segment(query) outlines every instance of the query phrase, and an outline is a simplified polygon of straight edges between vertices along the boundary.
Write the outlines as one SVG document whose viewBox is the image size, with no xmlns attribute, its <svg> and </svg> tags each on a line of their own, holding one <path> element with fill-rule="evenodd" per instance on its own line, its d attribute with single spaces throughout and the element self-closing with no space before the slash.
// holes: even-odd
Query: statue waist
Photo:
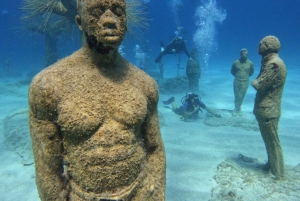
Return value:
<svg viewBox="0 0 300 201">
<path fill-rule="evenodd" d="M 107 191 L 100 193 L 87 192 L 85 191 L 73 181 L 71 179 L 70 184 L 71 191 L 70 194 L 71 199 L 72 197 L 76 198 L 74 200 L 85 200 L 106 201 L 128 201 L 132 199 L 136 192 L 140 187 L 143 180 L 146 174 L 144 173 L 140 173 L 138 177 L 129 185 L 125 187 L 121 187 L 113 190 L 111 191 Z"/>
</svg>

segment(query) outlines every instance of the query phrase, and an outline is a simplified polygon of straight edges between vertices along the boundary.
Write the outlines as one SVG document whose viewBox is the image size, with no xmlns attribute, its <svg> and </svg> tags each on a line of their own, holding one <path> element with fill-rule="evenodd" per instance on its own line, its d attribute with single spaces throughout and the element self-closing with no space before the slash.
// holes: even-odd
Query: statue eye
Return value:
<svg viewBox="0 0 300 201">
<path fill-rule="evenodd" d="M 98 8 L 94 8 L 91 12 L 91 16 L 92 15 L 97 18 L 99 18 L 103 13 L 104 15 L 105 9 L 104 7 L 96 7 Z"/>
<path fill-rule="evenodd" d="M 113 8 L 112 11 L 115 15 L 120 16 L 124 15 L 125 13 L 124 9 L 118 6 L 117 6 Z"/>
</svg>

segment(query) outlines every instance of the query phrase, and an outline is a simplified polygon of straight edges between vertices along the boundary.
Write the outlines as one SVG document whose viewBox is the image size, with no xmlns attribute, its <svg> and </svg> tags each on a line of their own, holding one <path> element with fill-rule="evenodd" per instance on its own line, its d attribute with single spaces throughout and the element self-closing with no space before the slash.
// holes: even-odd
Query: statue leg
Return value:
<svg viewBox="0 0 300 201">
<path fill-rule="evenodd" d="M 235 79 L 234 82 L 234 86 L 235 104 L 235 108 L 232 114 L 235 116 L 237 115 L 241 116 L 242 115 L 241 106 L 245 96 L 246 92 L 248 88 L 249 81 L 247 80 L 241 80 Z"/>
<path fill-rule="evenodd" d="M 258 118 L 257 121 L 258 121 L 262 137 L 264 141 L 268 157 L 268 164 L 270 168 L 271 173 L 276 176 L 277 179 L 283 178 L 284 174 L 284 160 L 281 146 L 278 134 L 278 126 L 279 118 L 274 118 L 270 119 L 266 118 Z"/>
</svg>

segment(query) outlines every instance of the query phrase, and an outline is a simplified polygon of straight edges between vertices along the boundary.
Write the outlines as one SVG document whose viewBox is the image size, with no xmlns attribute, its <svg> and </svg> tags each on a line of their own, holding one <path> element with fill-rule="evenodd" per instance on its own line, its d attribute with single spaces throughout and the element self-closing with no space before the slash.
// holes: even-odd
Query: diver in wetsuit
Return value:
<svg viewBox="0 0 300 201">
<path fill-rule="evenodd" d="M 175 98 L 173 97 L 169 98 L 167 101 L 163 101 L 162 100 L 163 104 L 167 105 L 172 103 L 172 111 L 179 115 L 182 120 L 193 120 L 197 119 L 198 114 L 199 110 L 202 112 L 201 108 L 202 108 L 214 116 L 219 118 L 222 116 L 216 113 L 205 105 L 200 99 L 199 95 L 191 93 L 189 93 L 181 99 L 182 105 L 179 107 L 178 108 L 175 102 Z"/>
<path fill-rule="evenodd" d="M 184 51 L 188 58 L 191 59 L 190 55 L 186 48 L 183 38 L 181 36 L 177 36 L 172 40 L 170 44 L 168 44 L 164 49 L 164 45 L 163 42 L 160 42 L 161 47 L 163 48 L 161 52 L 157 58 L 156 58 L 155 62 L 158 63 L 159 63 L 164 55 L 169 54 L 177 54 L 182 52 L 183 51 Z"/>
</svg>

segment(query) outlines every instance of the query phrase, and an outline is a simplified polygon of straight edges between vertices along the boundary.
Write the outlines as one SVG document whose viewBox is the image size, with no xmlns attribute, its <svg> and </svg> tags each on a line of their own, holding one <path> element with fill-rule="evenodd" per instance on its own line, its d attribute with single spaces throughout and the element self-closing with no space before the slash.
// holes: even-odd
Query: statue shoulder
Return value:
<svg viewBox="0 0 300 201">
<path fill-rule="evenodd" d="M 281 67 L 285 67 L 285 64 L 283 60 L 278 56 L 274 57 L 270 62 L 273 63 L 277 64 L 276 65 Z"/>
<path fill-rule="evenodd" d="M 51 120 L 54 118 L 55 114 L 55 110 L 57 99 L 57 89 L 55 81 L 56 81 L 56 76 L 57 78 L 55 71 L 52 70 L 53 66 L 51 66 L 43 70 L 34 77 L 30 85 L 28 95 L 29 103 L 31 110 L 36 118 L 43 119 Z"/>
<path fill-rule="evenodd" d="M 52 65 L 44 69 L 35 76 L 32 81 L 30 85 L 28 96 L 29 100 L 29 104 L 32 112 L 36 118 L 47 120 L 51 120 L 51 121 L 55 118 L 57 107 L 61 98 L 61 94 L 65 92 L 66 87 L 65 86 L 65 80 L 71 80 L 74 75 L 74 70 L 75 66 L 79 66 L 81 65 L 75 62 L 78 60 L 76 55 L 74 56 L 75 53 L 58 61 Z"/>
<path fill-rule="evenodd" d="M 148 74 L 145 71 L 134 66 L 134 68 L 135 68 L 133 73 L 134 73 L 133 77 L 135 77 L 136 81 L 137 79 L 140 84 L 141 82 L 141 86 L 145 86 L 146 87 L 154 85 L 156 85 L 156 81 Z"/>
<path fill-rule="evenodd" d="M 247 59 L 247 63 L 249 63 L 249 65 L 254 66 L 253 62 L 251 60 Z"/>
<path fill-rule="evenodd" d="M 234 61 L 232 65 L 235 66 L 239 65 L 241 63 L 239 59 L 238 59 Z"/>
<path fill-rule="evenodd" d="M 144 95 L 151 99 L 153 99 L 153 101 L 157 101 L 158 99 L 158 87 L 156 81 L 149 75 L 144 71 L 138 68 L 131 64 L 130 64 L 132 67 L 132 72 L 131 77 L 133 85 L 135 85 L 135 87 L 139 88 Z"/>
<path fill-rule="evenodd" d="M 249 59 L 247 59 L 247 62 L 251 64 L 253 64 L 253 62 Z"/>
<path fill-rule="evenodd" d="M 34 77 L 33 82 L 39 82 L 43 80 L 47 80 L 49 81 L 53 78 L 54 80 L 56 76 L 63 72 L 65 72 L 68 67 L 68 66 L 72 65 L 72 60 L 69 59 L 69 57 L 66 57 L 47 67 L 41 71 Z"/>
</svg>

